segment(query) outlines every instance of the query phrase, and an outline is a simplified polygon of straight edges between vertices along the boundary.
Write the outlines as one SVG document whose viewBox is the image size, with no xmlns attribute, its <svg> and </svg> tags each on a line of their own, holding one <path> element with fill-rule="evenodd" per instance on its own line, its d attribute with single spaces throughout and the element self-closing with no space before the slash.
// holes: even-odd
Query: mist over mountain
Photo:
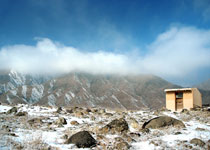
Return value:
<svg viewBox="0 0 210 150">
<path fill-rule="evenodd" d="M 61 106 L 68 105 L 72 106 L 103 107 L 112 108 L 129 109 L 152 108 L 159 108 L 165 105 L 165 101 L 164 88 L 174 88 L 178 86 L 172 84 L 156 76 L 150 75 L 125 75 L 127 76 L 119 75 L 95 75 L 84 73 L 74 73 L 64 74 L 56 77 L 36 76 L 26 75 L 13 71 L 8 72 L 2 71 L 0 74 L 0 98 L 1 102 L 13 104 L 14 103 L 26 103 L 56 106 Z"/>
<path fill-rule="evenodd" d="M 194 86 L 196 87 L 200 90 L 201 94 L 202 92 L 203 104 L 210 104 L 210 79 L 207 80 L 197 85 Z"/>
</svg>

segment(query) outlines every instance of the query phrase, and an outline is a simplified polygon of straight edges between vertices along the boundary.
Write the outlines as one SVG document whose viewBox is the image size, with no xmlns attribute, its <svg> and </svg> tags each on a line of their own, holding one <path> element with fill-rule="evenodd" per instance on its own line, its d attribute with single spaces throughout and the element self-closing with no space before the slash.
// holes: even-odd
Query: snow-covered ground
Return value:
<svg viewBox="0 0 210 150">
<path fill-rule="evenodd" d="M 12 106 L 0 105 L 0 150 L 19 149 L 36 149 L 46 147 L 57 150 L 74 149 L 80 149 L 72 144 L 64 144 L 66 140 L 65 136 L 69 137 L 76 132 L 85 130 L 90 132 L 93 137 L 100 143 L 92 149 L 112 149 L 115 143 L 115 139 L 119 137 L 123 138 L 130 146 L 130 150 L 137 150 L 142 149 L 146 150 L 167 149 L 188 149 L 192 148 L 197 149 L 208 149 L 210 137 L 210 111 L 191 111 L 188 113 L 176 113 L 165 111 L 161 111 L 157 113 L 150 111 L 131 111 L 109 110 L 90 108 L 97 111 L 86 112 L 86 108 L 71 108 L 72 112 L 68 112 L 69 108 L 64 108 L 60 113 L 56 112 L 57 108 L 52 107 L 34 106 L 20 104 L 16 106 L 18 108 L 18 112 L 26 112 L 29 114 L 25 116 L 17 116 L 14 114 L 8 114 L 6 113 Z M 187 127 L 182 129 L 170 126 L 162 129 L 150 129 L 150 133 L 145 133 L 141 132 L 141 127 L 143 123 L 155 117 L 165 115 L 181 120 L 185 125 Z M 126 135 L 100 133 L 99 129 L 103 127 L 114 119 L 118 119 L 124 117 L 127 122 L 128 122 L 129 130 Z M 189 143 L 192 138 L 198 138 L 206 143 L 204 147 L 197 146 Z M 65 125 L 59 125 L 55 124 L 56 120 L 62 117 L 66 118 L 67 124 Z M 27 121 L 35 118 L 40 118 L 43 122 L 40 124 L 33 123 L 31 126 Z M 131 136 L 134 134 L 141 134 L 138 136 Z M 73 125 L 72 121 L 78 122 Z"/>
</svg>

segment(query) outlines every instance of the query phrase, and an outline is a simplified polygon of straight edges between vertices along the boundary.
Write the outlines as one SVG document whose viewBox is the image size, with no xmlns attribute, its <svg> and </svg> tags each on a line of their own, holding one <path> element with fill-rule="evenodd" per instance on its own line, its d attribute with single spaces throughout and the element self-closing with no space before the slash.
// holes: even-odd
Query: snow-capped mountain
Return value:
<svg viewBox="0 0 210 150">
<path fill-rule="evenodd" d="M 40 100 L 42 98 L 43 94 L 43 90 L 44 88 L 42 84 L 43 84 L 50 79 L 50 77 L 44 76 L 35 76 L 22 74 L 17 72 L 13 70 L 9 70 L 11 71 L 1 71 L 0 74 L 0 94 L 1 100 L 2 102 L 13 103 L 33 103 Z"/>
<path fill-rule="evenodd" d="M 33 104 L 65 106 L 67 105 L 74 106 L 105 107 L 110 108 L 129 109 L 150 108 L 157 108 L 161 107 L 165 105 L 165 99 L 164 88 L 173 88 L 178 87 L 158 77 L 151 75 L 122 76 L 116 75 L 94 75 L 83 73 L 71 73 L 60 76 L 54 77 L 39 76 L 25 75 L 12 70 L 10 71 L 2 71 L 0 74 L 0 101 L 6 103 L 12 104 L 13 103 L 29 103 Z"/>
</svg>

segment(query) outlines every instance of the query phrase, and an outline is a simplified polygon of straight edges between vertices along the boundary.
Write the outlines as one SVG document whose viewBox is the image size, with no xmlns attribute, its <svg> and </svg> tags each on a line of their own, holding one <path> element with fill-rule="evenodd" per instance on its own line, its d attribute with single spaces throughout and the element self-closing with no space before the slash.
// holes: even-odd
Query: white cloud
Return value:
<svg viewBox="0 0 210 150">
<path fill-rule="evenodd" d="M 68 47 L 51 41 L 52 40 L 46 39 L 39 39 L 36 46 L 21 45 L 16 45 L 7 47 L 3 47 L 0 52 L 0 65 L 1 63 L 0 69 L 8 69 L 8 68 L 17 70 L 21 72 L 28 73 L 65 73 L 73 71 L 80 71 L 92 73 L 117 73 L 124 74 L 130 71 L 132 72 L 128 65 L 130 65 L 128 57 L 123 55 L 105 52 L 101 51 L 90 53 L 80 51 L 72 47 Z"/>
<path fill-rule="evenodd" d="M 126 74 L 133 73 L 131 74 L 148 73 L 155 74 L 164 77 L 176 77 L 185 76 L 188 74 L 193 72 L 202 67 L 210 67 L 210 30 L 201 30 L 191 27 L 172 27 L 167 31 L 159 35 L 153 43 L 149 45 L 145 56 L 134 56 L 126 54 L 120 54 L 113 52 L 100 51 L 96 52 L 84 52 L 72 47 L 70 47 L 54 42 L 49 39 L 38 39 L 36 46 L 22 45 L 17 45 L 2 47 L 0 51 L 0 69 L 14 69 L 26 73 L 67 73 L 73 71 L 79 71 L 97 74 Z"/>
<path fill-rule="evenodd" d="M 201 30 L 191 27 L 181 27 L 183 28 L 172 27 L 166 32 L 159 35 L 155 41 L 148 47 L 149 51 L 148 53 L 141 62 L 144 68 L 148 72 L 153 72 L 159 75 L 164 76 L 184 76 L 195 71 L 200 68 L 205 67 L 210 67 L 210 30 Z"/>
</svg>

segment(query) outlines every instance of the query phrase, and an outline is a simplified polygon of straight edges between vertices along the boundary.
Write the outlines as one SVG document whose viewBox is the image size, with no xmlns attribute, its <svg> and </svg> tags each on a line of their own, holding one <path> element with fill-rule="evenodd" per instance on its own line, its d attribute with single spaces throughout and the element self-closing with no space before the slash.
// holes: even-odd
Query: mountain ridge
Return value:
<svg viewBox="0 0 210 150">
<path fill-rule="evenodd" d="M 86 73 L 75 73 L 77 72 L 62 75 L 57 77 L 41 76 L 23 75 L 25 74 L 18 73 L 12 70 L 12 71 L 5 73 L 0 73 L 0 101 L 4 103 L 25 103 L 41 105 L 60 106 L 67 106 L 65 105 L 74 106 L 101 107 L 109 108 L 128 109 L 139 109 L 144 108 L 157 109 L 165 106 L 165 96 L 164 89 L 169 88 L 179 88 L 182 86 L 175 85 L 157 76 L 151 75 L 94 75 Z M 204 91 L 205 95 L 209 95 L 208 91 Z"/>
</svg>

